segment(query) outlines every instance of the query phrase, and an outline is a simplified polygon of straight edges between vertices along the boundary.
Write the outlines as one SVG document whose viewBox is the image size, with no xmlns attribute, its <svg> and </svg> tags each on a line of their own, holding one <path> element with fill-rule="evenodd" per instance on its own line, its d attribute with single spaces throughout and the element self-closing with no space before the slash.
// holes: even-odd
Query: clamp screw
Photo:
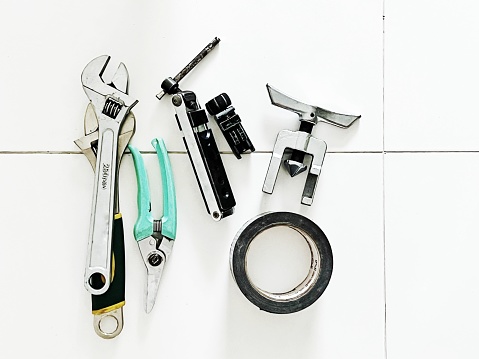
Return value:
<svg viewBox="0 0 479 359">
<path fill-rule="evenodd" d="M 149 264 L 155 267 L 160 265 L 162 261 L 162 257 L 157 253 L 152 253 L 148 258 L 148 260 Z"/>
<path fill-rule="evenodd" d="M 162 86 L 162 91 L 155 96 L 160 100 L 165 94 L 165 92 L 171 94 L 175 93 L 179 90 L 178 85 L 181 79 L 182 79 L 207 55 L 208 55 L 221 40 L 216 37 L 191 61 L 173 78 L 168 78 L 163 81 Z"/>
<path fill-rule="evenodd" d="M 173 95 L 172 101 L 173 105 L 177 107 L 178 107 L 182 104 L 182 100 L 181 96 L 177 95 L 175 95 L 174 97 Z"/>
</svg>

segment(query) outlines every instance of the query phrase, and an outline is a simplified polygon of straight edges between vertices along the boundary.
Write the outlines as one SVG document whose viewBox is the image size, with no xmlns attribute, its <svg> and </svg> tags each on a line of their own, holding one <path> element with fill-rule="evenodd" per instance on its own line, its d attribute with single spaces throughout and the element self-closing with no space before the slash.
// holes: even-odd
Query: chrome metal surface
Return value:
<svg viewBox="0 0 479 359">
<path fill-rule="evenodd" d="M 118 153 L 118 142 L 121 125 L 132 108 L 138 101 L 132 98 L 115 86 L 126 88 L 128 83 L 128 73 L 124 64 L 120 64 L 111 84 L 106 84 L 101 77 L 111 57 L 105 55 L 92 60 L 85 68 L 82 74 L 82 82 L 84 89 L 92 104 L 98 121 L 98 145 L 94 184 L 86 267 L 84 280 L 86 289 L 93 295 L 99 295 L 104 293 L 108 290 L 111 279 L 111 244 L 115 197 L 115 189 Z M 93 286 L 92 281 L 94 277 L 101 277 L 103 285 L 99 288 Z"/>
<path fill-rule="evenodd" d="M 158 239 L 152 236 L 137 242 L 144 262 L 147 270 L 147 280 L 145 288 L 145 310 L 148 314 L 152 310 L 157 296 L 160 280 L 166 263 L 171 253 L 175 241 L 165 237 Z M 160 265 L 151 265 L 149 258 L 153 255 L 158 255 L 161 259 Z"/>
<path fill-rule="evenodd" d="M 285 150 L 292 150 L 291 157 L 284 160 L 284 164 L 291 177 L 298 175 L 306 170 L 307 166 L 304 163 L 304 155 L 311 155 L 312 159 L 303 191 L 301 203 L 307 205 L 311 205 L 313 201 L 316 186 L 324 159 L 326 150 L 326 143 L 312 136 L 311 133 L 314 125 L 321 121 L 343 128 L 346 128 L 362 116 L 348 115 L 337 113 L 323 109 L 319 107 L 306 104 L 286 95 L 267 84 L 267 88 L 269 96 L 273 105 L 289 110 L 297 114 L 301 123 L 299 131 L 282 130 L 278 134 L 264 182 L 263 188 L 263 192 L 271 194 L 272 193 Z"/>
<path fill-rule="evenodd" d="M 316 186 L 317 180 L 320 174 L 327 147 L 326 143 L 322 140 L 316 138 L 305 132 L 299 131 L 281 130 L 278 134 L 275 144 L 263 187 L 263 192 L 271 194 L 273 191 L 278 172 L 281 165 L 284 152 L 287 148 L 292 149 L 296 149 L 312 156 L 311 163 L 308 174 L 307 184 L 304 189 L 301 203 L 308 205 L 312 203 Z"/>
<path fill-rule="evenodd" d="M 96 154 L 99 134 L 98 133 L 98 120 L 92 103 L 89 103 L 86 110 L 85 117 L 85 133 L 86 135 L 74 141 L 74 142 L 80 149 L 85 156 L 86 156 L 94 171 L 96 167 Z M 118 155 L 119 161 L 125 150 L 135 131 L 136 121 L 133 112 L 129 112 L 121 127 L 118 142 Z M 87 127 L 87 123 L 91 124 L 95 123 L 96 125 L 93 130 L 89 131 L 91 127 Z"/>
<path fill-rule="evenodd" d="M 123 321 L 123 307 L 105 313 L 99 314 L 94 314 L 94 329 L 97 334 L 101 337 L 105 339 L 110 339 L 114 338 L 122 331 L 124 322 Z M 116 321 L 116 328 L 111 331 L 106 331 L 106 329 L 102 327 L 102 322 L 106 321 L 110 319 Z"/>
<path fill-rule="evenodd" d="M 299 101 L 283 93 L 267 84 L 266 85 L 270 99 L 273 105 L 289 110 L 298 114 L 300 121 L 306 121 L 315 124 L 320 121 L 325 122 L 342 128 L 346 128 L 362 116 L 347 115 L 338 113 L 323 109 L 319 107 L 306 104 Z"/>
<path fill-rule="evenodd" d="M 99 135 L 98 130 L 98 119 L 95 110 L 94 105 L 90 102 L 87 107 L 84 118 L 84 131 L 85 135 L 73 142 L 79 147 L 90 163 L 94 172 L 96 167 L 96 156 L 98 148 L 98 139 Z M 97 334 L 103 338 L 108 339 L 114 338 L 122 331 L 123 325 L 123 306 L 117 309 L 106 311 L 101 314 L 94 314 L 94 329 Z M 129 112 L 120 129 L 118 144 L 118 152 L 117 171 L 118 171 L 123 154 L 129 142 L 135 131 L 135 118 L 132 112 Z M 121 70 L 116 72 L 112 82 L 116 88 L 127 93 L 128 87 L 128 76 L 123 65 Z M 119 183 L 118 178 L 115 183 L 115 197 L 114 212 L 119 214 L 119 194 L 118 189 Z M 110 319 L 117 325 L 115 329 L 111 331 L 102 330 L 102 323 Z"/>
</svg>

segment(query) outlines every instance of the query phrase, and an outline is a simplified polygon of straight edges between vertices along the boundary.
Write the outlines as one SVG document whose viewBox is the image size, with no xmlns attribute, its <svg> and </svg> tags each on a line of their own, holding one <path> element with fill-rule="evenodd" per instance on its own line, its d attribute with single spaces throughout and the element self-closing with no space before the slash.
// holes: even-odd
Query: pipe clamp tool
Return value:
<svg viewBox="0 0 479 359">
<path fill-rule="evenodd" d="M 215 38 L 174 78 L 167 77 L 161 84 L 163 91 L 157 95 L 158 99 L 162 98 L 165 93 L 172 95 L 171 99 L 175 110 L 177 123 L 183 135 L 183 140 L 189 156 L 207 211 L 216 222 L 232 214 L 236 203 L 213 133 L 208 124 L 208 118 L 205 110 L 201 109 L 195 93 L 191 91 L 182 91 L 179 87 L 179 81 L 190 71 L 219 43 L 220 39 Z"/>
<path fill-rule="evenodd" d="M 314 106 L 303 103 L 284 94 L 267 84 L 266 86 L 272 104 L 287 110 L 294 112 L 299 116 L 300 126 L 298 131 L 283 130 L 278 133 L 267 173 L 265 179 L 263 187 L 263 192 L 270 194 L 273 192 L 276 179 L 285 151 L 288 151 L 290 157 L 284 161 L 284 165 L 288 171 L 291 177 L 293 177 L 305 171 L 308 167 L 304 163 L 305 155 L 309 155 L 312 157 L 310 166 L 303 192 L 301 203 L 307 205 L 312 204 L 317 183 L 326 152 L 326 142 L 311 135 L 314 125 L 322 121 L 343 128 L 347 128 L 361 116 L 346 115 L 333 112 Z"/>
</svg>

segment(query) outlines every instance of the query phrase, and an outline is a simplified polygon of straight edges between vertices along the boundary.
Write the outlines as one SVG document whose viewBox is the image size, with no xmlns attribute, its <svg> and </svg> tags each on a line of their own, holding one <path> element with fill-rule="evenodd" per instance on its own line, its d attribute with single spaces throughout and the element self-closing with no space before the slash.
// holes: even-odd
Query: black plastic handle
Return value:
<svg viewBox="0 0 479 359">
<path fill-rule="evenodd" d="M 215 140 L 211 129 L 209 129 L 195 134 L 200 151 L 207 170 L 211 185 L 220 210 L 221 210 L 223 217 L 225 217 L 233 213 L 236 203 L 227 175 Z"/>
<path fill-rule="evenodd" d="M 124 232 L 121 214 L 116 214 L 113 225 L 112 242 L 112 281 L 108 290 L 104 294 L 98 295 L 92 295 L 92 310 L 93 314 L 98 314 L 117 309 L 123 306 L 125 302 L 125 259 Z"/>
<path fill-rule="evenodd" d="M 231 99 L 226 93 L 222 93 L 206 103 L 205 107 L 210 115 L 214 116 L 215 119 L 224 136 L 237 159 L 241 159 L 241 154 L 249 151 L 254 152 L 255 148 L 245 131 L 240 118 L 236 113 L 234 108 L 231 104 Z"/>
</svg>

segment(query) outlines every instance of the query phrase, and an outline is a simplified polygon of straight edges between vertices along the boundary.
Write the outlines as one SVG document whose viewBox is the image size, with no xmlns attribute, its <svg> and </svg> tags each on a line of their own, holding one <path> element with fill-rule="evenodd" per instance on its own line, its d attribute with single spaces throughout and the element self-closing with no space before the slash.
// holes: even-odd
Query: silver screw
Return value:
<svg viewBox="0 0 479 359">
<path fill-rule="evenodd" d="M 173 105 L 177 107 L 179 107 L 182 103 L 182 99 L 180 95 L 175 95 L 174 97 L 173 95 L 172 101 Z"/>
</svg>

